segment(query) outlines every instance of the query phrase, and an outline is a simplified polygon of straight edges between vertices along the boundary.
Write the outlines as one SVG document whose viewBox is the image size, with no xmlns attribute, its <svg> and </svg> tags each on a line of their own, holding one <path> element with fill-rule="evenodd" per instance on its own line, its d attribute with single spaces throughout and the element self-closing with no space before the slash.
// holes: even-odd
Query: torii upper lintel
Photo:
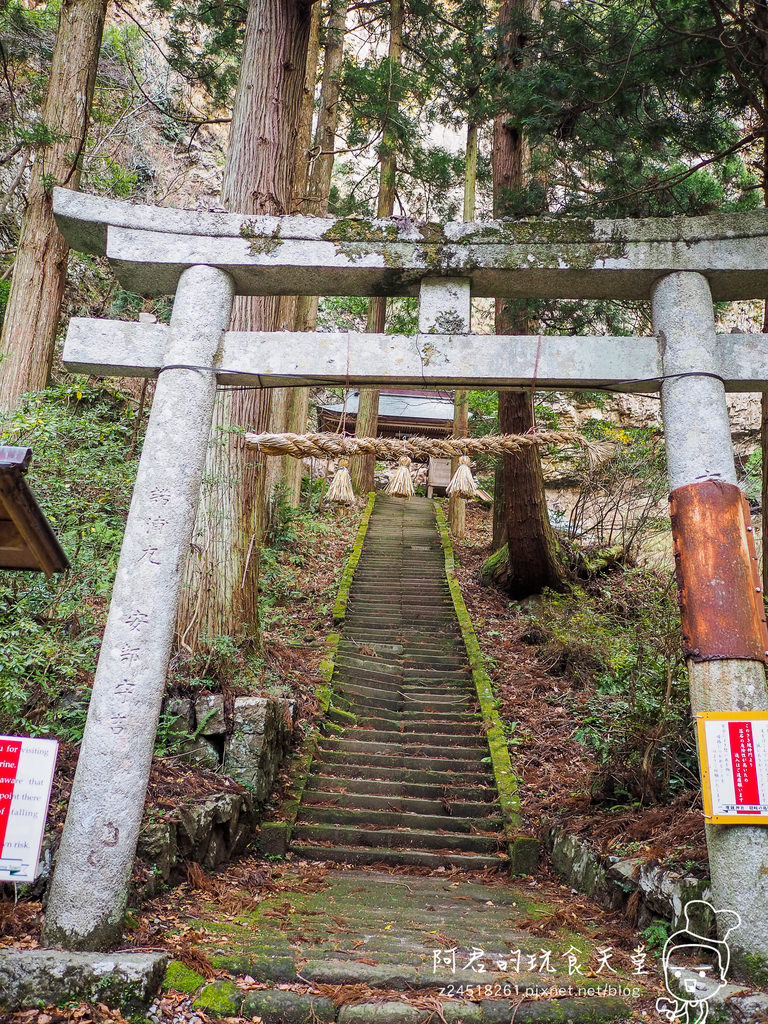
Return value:
<svg viewBox="0 0 768 1024">
<path fill-rule="evenodd" d="M 586 298 L 647 299 L 656 280 L 670 273 L 688 271 L 705 275 L 715 301 L 763 298 L 768 292 L 768 211 L 635 220 L 595 220 L 549 219 L 430 224 L 403 219 L 375 220 L 292 217 L 255 217 L 144 206 L 55 188 L 53 213 L 71 248 L 107 257 L 124 288 L 152 297 L 174 293 L 183 269 L 200 263 L 216 267 L 232 276 L 237 294 L 279 295 L 416 295 L 424 277 L 455 277 L 469 279 L 473 296 L 571 299 Z"/>
</svg>

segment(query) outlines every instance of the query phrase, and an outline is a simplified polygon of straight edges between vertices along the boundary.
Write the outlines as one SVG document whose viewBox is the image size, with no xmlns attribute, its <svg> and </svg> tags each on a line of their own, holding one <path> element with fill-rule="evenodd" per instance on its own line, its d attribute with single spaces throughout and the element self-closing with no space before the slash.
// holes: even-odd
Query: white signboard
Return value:
<svg viewBox="0 0 768 1024">
<path fill-rule="evenodd" d="M 697 713 L 697 721 L 705 816 L 708 822 L 723 824 L 768 824 L 768 712 L 742 712 L 720 713 Z"/>
<path fill-rule="evenodd" d="M 0 881 L 31 882 L 36 878 L 58 747 L 58 741 L 23 737 L 0 736 Z"/>
</svg>

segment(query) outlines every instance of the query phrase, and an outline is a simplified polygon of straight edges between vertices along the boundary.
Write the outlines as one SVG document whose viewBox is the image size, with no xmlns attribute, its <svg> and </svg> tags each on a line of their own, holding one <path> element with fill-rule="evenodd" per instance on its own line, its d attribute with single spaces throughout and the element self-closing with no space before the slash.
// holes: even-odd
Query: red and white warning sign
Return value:
<svg viewBox="0 0 768 1024">
<path fill-rule="evenodd" d="M 36 878 L 58 747 L 58 741 L 23 737 L 0 736 L 0 881 L 31 882 Z"/>
<path fill-rule="evenodd" d="M 697 714 L 697 723 L 705 817 L 708 822 L 736 824 L 768 824 L 768 712 L 743 712 L 721 713 L 708 712 Z"/>
</svg>

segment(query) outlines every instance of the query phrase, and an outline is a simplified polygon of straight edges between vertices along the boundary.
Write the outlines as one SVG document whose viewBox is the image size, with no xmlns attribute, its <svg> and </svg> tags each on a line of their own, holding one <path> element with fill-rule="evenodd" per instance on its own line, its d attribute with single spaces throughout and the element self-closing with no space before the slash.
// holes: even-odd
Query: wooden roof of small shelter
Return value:
<svg viewBox="0 0 768 1024">
<path fill-rule="evenodd" d="M 452 395 L 428 390 L 420 390 L 404 388 L 380 389 L 378 413 L 378 436 L 399 438 L 411 436 L 432 437 L 446 437 L 451 435 L 453 427 L 454 404 Z M 349 394 L 346 403 L 318 406 L 318 412 L 320 430 L 336 432 L 339 428 L 343 416 L 347 432 L 354 432 L 359 401 L 359 390 Z"/>
<path fill-rule="evenodd" d="M 31 448 L 0 446 L 0 569 L 35 570 L 44 572 L 48 576 L 56 572 L 61 572 L 69 567 L 69 563 L 51 527 L 36 501 L 24 477 L 32 457 Z"/>
</svg>

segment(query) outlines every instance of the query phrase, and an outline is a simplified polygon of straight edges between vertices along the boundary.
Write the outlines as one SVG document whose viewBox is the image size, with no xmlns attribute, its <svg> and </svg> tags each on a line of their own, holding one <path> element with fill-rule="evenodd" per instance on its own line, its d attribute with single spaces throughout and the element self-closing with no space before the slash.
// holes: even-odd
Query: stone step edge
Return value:
<svg viewBox="0 0 768 1024">
<path fill-rule="evenodd" d="M 328 723 L 336 726 L 356 723 L 356 715 L 349 710 L 349 702 L 342 700 L 335 706 L 332 682 L 336 668 L 335 659 L 341 636 L 339 629 L 333 629 L 326 639 L 326 648 L 319 669 L 322 682 L 316 687 L 315 692 L 323 718 L 309 732 L 302 747 L 294 754 L 288 773 L 291 783 L 280 806 L 267 815 L 260 825 L 257 842 L 260 852 L 267 856 L 286 856 L 301 802 L 319 746 L 323 726 Z M 340 624 L 344 620 L 354 574 L 360 559 L 375 503 L 375 492 L 370 492 L 341 580 L 333 613 L 334 625 Z"/>
<path fill-rule="evenodd" d="M 361 557 L 376 499 L 376 492 L 370 492 L 353 545 L 352 549 L 343 573 L 333 610 L 333 617 L 334 623 L 338 624 L 345 618 L 352 584 L 356 569 Z"/>
<path fill-rule="evenodd" d="M 456 560 L 444 512 L 439 503 L 435 500 L 434 505 L 438 530 L 443 548 L 446 578 L 475 684 L 482 718 L 485 728 L 493 771 L 498 791 L 501 811 L 512 831 L 516 832 L 521 828 L 522 822 L 518 778 L 513 770 L 504 729 L 497 709 L 491 680 L 486 669 L 483 655 L 456 574 Z M 540 850 L 540 842 L 532 837 L 519 836 L 527 850 L 529 857 L 533 851 L 533 844 Z"/>
<path fill-rule="evenodd" d="M 320 990 L 314 994 L 309 986 L 305 992 L 281 989 L 258 988 L 244 991 L 232 981 L 221 979 L 209 983 L 193 993 L 192 1009 L 204 1012 L 210 1020 L 254 1019 L 281 1020 L 310 1020 L 318 1024 L 433 1024 L 436 1014 L 434 1006 L 425 1007 L 405 998 L 385 998 L 388 990 L 384 989 L 380 998 L 375 1001 L 346 1004 L 336 1008 L 332 1000 Z M 448 1024 L 549 1024 L 567 1021 L 571 1024 L 608 1024 L 627 1020 L 632 1011 L 629 1004 L 617 995 L 567 996 L 568 991 L 576 989 L 573 985 L 549 986 L 556 993 L 562 991 L 563 997 L 543 998 L 532 994 L 526 999 L 524 990 L 516 996 L 514 983 L 508 987 L 512 998 L 487 999 L 475 1002 L 451 995 L 450 989 L 464 991 L 452 982 L 452 986 L 431 986 L 441 1003 L 439 1019 Z M 583 989 L 602 993 L 622 991 L 618 985 L 606 985 Z"/>
</svg>

